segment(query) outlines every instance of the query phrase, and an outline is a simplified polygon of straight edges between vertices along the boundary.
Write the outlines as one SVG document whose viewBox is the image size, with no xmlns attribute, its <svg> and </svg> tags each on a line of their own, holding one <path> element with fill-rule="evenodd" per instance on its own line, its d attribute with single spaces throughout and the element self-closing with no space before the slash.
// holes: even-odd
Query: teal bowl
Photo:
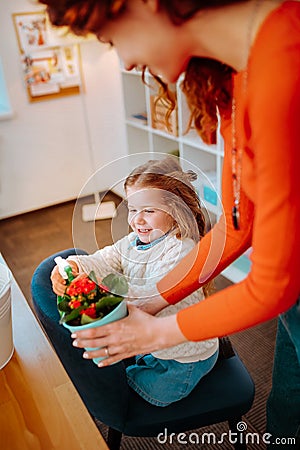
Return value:
<svg viewBox="0 0 300 450">
<path fill-rule="evenodd" d="M 121 319 L 127 316 L 128 313 L 126 301 L 121 301 L 116 308 L 109 313 L 109 314 L 98 320 L 87 324 L 75 326 L 69 325 L 63 322 L 63 324 L 71 333 L 91 328 L 99 327 L 107 324 Z M 97 364 L 106 357 L 98 357 L 93 359 L 94 363 Z M 98 350 L 100 347 L 95 348 L 86 348 L 87 351 Z"/>
</svg>

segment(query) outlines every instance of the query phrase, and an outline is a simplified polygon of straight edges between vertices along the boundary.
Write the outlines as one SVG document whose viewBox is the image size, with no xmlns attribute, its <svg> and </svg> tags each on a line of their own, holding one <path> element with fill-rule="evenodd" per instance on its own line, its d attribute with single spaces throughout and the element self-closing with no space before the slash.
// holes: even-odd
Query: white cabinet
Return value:
<svg viewBox="0 0 300 450">
<path fill-rule="evenodd" d="M 0 2 L 0 52 L 6 84 L 12 108 L 12 114 L 6 96 L 0 92 L 0 220 L 23 213 L 74 199 L 80 196 L 89 195 L 97 191 L 105 191 L 111 187 L 112 177 L 107 169 L 100 170 L 113 161 L 125 156 L 126 150 L 124 149 L 125 131 L 119 65 L 119 58 L 114 50 L 108 50 L 107 46 L 96 41 L 90 41 L 80 44 L 83 85 L 79 95 L 64 96 L 33 103 L 29 102 L 19 64 L 19 52 L 10 12 L 11 2 Z M 114 167 L 113 179 L 118 179 L 118 174 Z M 0 85 L 3 76 L 0 69 Z"/>
<path fill-rule="evenodd" d="M 222 207 L 220 195 L 221 189 L 221 176 L 223 161 L 223 141 L 218 131 L 217 145 L 208 145 L 203 142 L 197 132 L 193 129 L 186 133 L 189 117 L 189 112 L 185 98 L 180 88 L 181 79 L 176 85 L 172 86 L 172 90 L 176 93 L 178 106 L 177 111 L 173 114 L 177 115 L 177 127 L 174 134 L 160 128 L 160 124 L 153 123 L 160 117 L 154 117 L 152 108 L 153 96 L 157 95 L 157 85 L 150 75 L 146 75 L 144 84 L 140 73 L 136 71 L 128 71 L 121 69 L 127 141 L 127 148 L 129 164 L 131 168 L 152 158 L 162 158 L 169 154 L 175 154 L 179 155 L 182 167 L 186 170 L 192 170 L 197 173 L 197 179 L 194 183 L 197 191 L 206 210 L 209 221 L 213 224 L 221 214 Z M 234 282 L 242 280 L 246 275 L 249 269 L 249 263 L 248 256 L 244 255 L 235 264 L 226 269 L 223 274 Z"/>
<path fill-rule="evenodd" d="M 203 203 L 213 219 L 212 214 L 218 217 L 221 213 L 221 205 L 219 195 L 221 174 L 223 159 L 223 142 L 219 136 L 217 145 L 206 145 L 201 139 L 195 130 L 186 131 L 189 117 L 189 113 L 185 98 L 180 89 L 180 81 L 173 88 L 177 95 L 178 103 L 178 110 L 174 113 L 177 117 L 177 129 L 174 134 L 162 129 L 153 127 L 156 118 L 153 117 L 152 98 L 157 92 L 156 82 L 150 76 L 146 74 L 146 85 L 142 81 L 140 72 L 129 71 L 121 70 L 123 90 L 127 140 L 127 150 L 134 168 L 138 159 L 132 156 L 139 153 L 139 160 L 145 161 L 151 158 L 164 157 L 166 153 L 179 154 L 183 168 L 193 170 L 197 173 L 198 177 L 195 185 Z"/>
</svg>

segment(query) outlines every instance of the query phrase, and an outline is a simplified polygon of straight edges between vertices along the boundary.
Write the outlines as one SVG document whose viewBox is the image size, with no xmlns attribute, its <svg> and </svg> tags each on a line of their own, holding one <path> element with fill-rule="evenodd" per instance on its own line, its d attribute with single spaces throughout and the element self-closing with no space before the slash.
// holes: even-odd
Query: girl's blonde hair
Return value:
<svg viewBox="0 0 300 450">
<path fill-rule="evenodd" d="M 191 171 L 184 172 L 181 167 L 177 158 L 173 156 L 169 156 L 162 160 L 151 160 L 133 170 L 126 179 L 124 185 L 125 193 L 128 187 L 152 188 L 161 190 L 162 194 L 163 200 L 168 207 L 168 212 L 172 217 L 174 221 L 174 228 L 177 238 L 190 238 L 197 242 L 205 235 L 205 219 L 198 196 L 194 187 L 191 182 L 197 178 L 197 175 Z M 203 286 L 203 291 L 206 296 L 211 292 L 212 284 L 209 283 Z"/>
<path fill-rule="evenodd" d="M 178 238 L 191 238 L 197 243 L 205 233 L 205 220 L 196 191 L 191 182 L 197 178 L 196 174 L 191 171 L 184 172 L 181 167 L 176 157 L 170 156 L 162 160 L 151 160 L 133 170 L 126 179 L 124 185 L 125 193 L 128 187 L 154 188 L 162 191 L 163 200 L 168 207 L 168 211 L 176 223 L 176 234 Z"/>
</svg>

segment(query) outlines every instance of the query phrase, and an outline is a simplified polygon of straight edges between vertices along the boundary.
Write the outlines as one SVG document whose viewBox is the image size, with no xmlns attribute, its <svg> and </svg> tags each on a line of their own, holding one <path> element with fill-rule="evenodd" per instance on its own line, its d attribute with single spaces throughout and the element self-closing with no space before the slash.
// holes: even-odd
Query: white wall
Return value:
<svg viewBox="0 0 300 450">
<path fill-rule="evenodd" d="M 29 0 L 0 1 L 0 55 L 14 115 L 10 120 L 0 121 L 0 218 L 6 217 L 71 199 L 76 197 L 94 170 L 125 154 L 125 135 L 121 89 L 118 59 L 114 51 L 95 41 L 80 44 L 85 92 L 78 95 L 34 103 L 29 103 L 23 82 L 19 59 L 19 52 L 11 14 L 15 12 L 38 11 L 42 9 L 43 5 L 36 5 Z M 97 188 L 102 191 L 111 186 L 111 175 L 102 170 L 97 180 Z"/>
</svg>

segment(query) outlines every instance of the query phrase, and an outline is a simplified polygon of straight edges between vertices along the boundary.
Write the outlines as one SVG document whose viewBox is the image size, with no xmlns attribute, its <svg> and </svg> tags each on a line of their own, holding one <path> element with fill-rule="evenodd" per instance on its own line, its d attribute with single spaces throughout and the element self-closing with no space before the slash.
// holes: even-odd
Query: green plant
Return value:
<svg viewBox="0 0 300 450">
<path fill-rule="evenodd" d="M 58 310 L 60 314 L 60 323 L 66 323 L 73 326 L 86 324 L 94 321 L 99 320 L 111 312 L 124 298 L 128 291 L 128 286 L 125 276 L 114 274 L 108 274 L 99 284 L 93 271 L 88 276 L 84 275 L 76 278 L 67 286 L 64 296 L 58 298 Z"/>
</svg>

